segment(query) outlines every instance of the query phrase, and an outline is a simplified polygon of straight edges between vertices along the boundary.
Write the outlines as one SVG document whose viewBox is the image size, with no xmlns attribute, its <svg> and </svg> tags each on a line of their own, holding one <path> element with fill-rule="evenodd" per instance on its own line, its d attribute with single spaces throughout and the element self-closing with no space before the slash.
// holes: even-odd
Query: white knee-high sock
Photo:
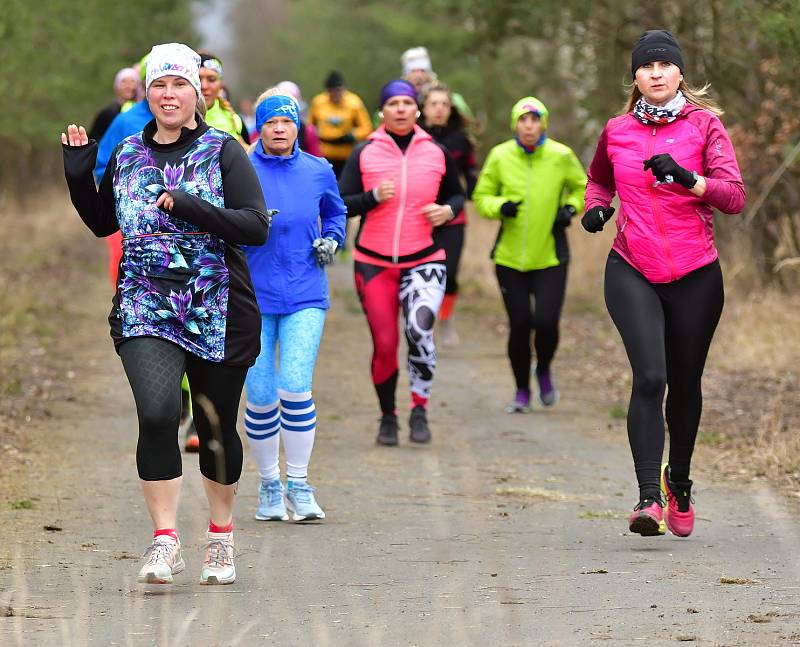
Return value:
<svg viewBox="0 0 800 647">
<path fill-rule="evenodd" d="M 311 392 L 295 393 L 279 390 L 281 414 L 281 435 L 283 439 L 287 474 L 288 480 L 304 482 L 307 476 L 308 466 L 314 443 L 316 426 L 316 412 Z"/>
<path fill-rule="evenodd" d="M 279 402 L 259 406 L 247 401 L 245 420 L 245 428 L 250 448 L 256 461 L 261 479 L 266 480 L 272 480 L 280 477 L 279 459 L 280 427 L 280 419 Z"/>
</svg>

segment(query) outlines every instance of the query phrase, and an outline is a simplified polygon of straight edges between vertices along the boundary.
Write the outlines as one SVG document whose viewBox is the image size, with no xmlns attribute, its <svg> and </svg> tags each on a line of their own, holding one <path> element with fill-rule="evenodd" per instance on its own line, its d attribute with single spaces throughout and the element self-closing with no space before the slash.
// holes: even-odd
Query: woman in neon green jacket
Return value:
<svg viewBox="0 0 800 647">
<path fill-rule="evenodd" d="M 582 165 L 570 148 L 547 136 L 548 110 L 536 97 L 524 97 L 512 107 L 511 124 L 515 137 L 493 147 L 488 155 L 473 194 L 473 202 L 482 217 L 501 220 L 501 228 L 492 255 L 510 326 L 508 353 L 517 388 L 515 398 L 507 407 L 508 413 L 530 411 L 531 327 L 535 331 L 536 371 L 540 404 L 552 407 L 559 399 L 550 368 L 558 342 L 558 326 L 565 293 L 569 255 L 565 230 L 575 213 L 583 211 L 583 196 L 587 178 Z M 531 308 L 531 294 L 535 305 Z"/>
</svg>

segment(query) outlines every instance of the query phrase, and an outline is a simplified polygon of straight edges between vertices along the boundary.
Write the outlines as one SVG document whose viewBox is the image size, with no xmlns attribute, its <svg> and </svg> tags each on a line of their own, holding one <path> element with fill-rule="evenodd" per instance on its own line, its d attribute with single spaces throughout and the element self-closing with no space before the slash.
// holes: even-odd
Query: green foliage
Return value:
<svg viewBox="0 0 800 647">
<path fill-rule="evenodd" d="M 627 417 L 627 408 L 622 405 L 617 403 L 612 406 L 609 412 L 609 415 L 612 420 L 625 420 Z"/>
<path fill-rule="evenodd" d="M 232 0 L 230 15 L 238 38 L 229 65 L 237 69 L 242 83 L 234 91 L 251 95 L 287 77 L 301 85 L 307 100 L 322 89 L 322 80 L 331 68 L 341 69 L 350 85 L 374 111 L 380 85 L 400 74 L 400 55 L 407 47 L 427 46 L 438 76 L 466 99 L 479 121 L 476 128 L 480 154 L 507 137 L 509 108 L 519 97 L 533 93 L 551 109 L 550 135 L 572 147 L 588 164 L 604 122 L 623 107 L 630 75 L 630 51 L 645 29 L 666 28 L 676 34 L 684 51 L 686 81 L 696 88 L 711 83 L 711 94 L 725 109 L 724 121 L 734 140 L 748 191 L 755 196 L 800 137 L 799 82 L 792 63 L 800 54 L 800 4 L 795 0 L 674 0 L 668 3 L 638 3 L 619 0 L 406 0 L 402 4 L 371 0 Z M 720 219 L 720 241 L 743 240 L 755 261 L 748 266 L 759 281 L 778 279 L 791 286 L 790 273 L 800 285 L 799 265 L 791 259 L 800 257 L 800 195 L 796 189 L 800 176 L 799 163 L 786 170 L 759 212 L 747 220 L 752 231 L 738 231 L 737 219 Z"/>
<path fill-rule="evenodd" d="M 189 0 L 178 0 L 168 3 L 152 0 L 138 0 L 134 3 L 87 0 L 78 3 L 61 0 L 38 2 L 11 0 L 4 3 L 0 18 L 0 58 L 3 62 L 3 74 L 0 78 L 0 89 L 4 105 L 0 115 L 0 139 L 14 148 L 25 150 L 57 145 L 59 133 L 69 121 L 88 125 L 98 110 L 113 99 L 112 84 L 116 71 L 139 60 L 155 43 L 177 41 L 192 43 L 195 38 Z"/>
</svg>

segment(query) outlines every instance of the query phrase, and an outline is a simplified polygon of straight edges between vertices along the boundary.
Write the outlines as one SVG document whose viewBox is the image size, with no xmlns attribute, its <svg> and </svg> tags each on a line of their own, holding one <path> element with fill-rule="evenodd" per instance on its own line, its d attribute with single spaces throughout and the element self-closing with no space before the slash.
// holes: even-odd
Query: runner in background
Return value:
<svg viewBox="0 0 800 647">
<path fill-rule="evenodd" d="M 298 143 L 301 150 L 316 157 L 323 157 L 322 153 L 320 140 L 316 128 L 307 118 L 307 106 L 303 100 L 300 88 L 297 84 L 291 81 L 282 81 L 275 87 L 283 93 L 294 98 L 298 103 L 300 110 L 300 119 L 298 137 Z"/>
<path fill-rule="evenodd" d="M 439 83 L 424 87 L 421 97 L 422 107 L 421 125 L 433 136 L 434 140 L 445 147 L 459 168 L 467 199 L 471 197 L 478 175 L 473 144 L 466 132 L 464 119 L 452 104 L 450 90 L 444 85 Z M 438 317 L 439 321 L 438 332 L 443 346 L 453 346 L 458 344 L 459 339 L 453 320 L 453 310 L 458 292 L 457 275 L 464 242 L 466 219 L 466 209 L 463 210 L 451 221 L 434 229 L 434 242 L 443 248 L 446 253 L 447 280 L 444 299 Z"/>
<path fill-rule="evenodd" d="M 279 446 L 282 440 L 286 462 L 287 485 L 286 496 L 295 521 L 323 519 L 326 515 L 316 501 L 315 490 L 307 481 L 308 469 L 316 433 L 317 417 L 312 391 L 313 373 L 327 310 L 330 306 L 325 266 L 333 261 L 336 249 L 343 242 L 346 210 L 340 197 L 334 173 L 328 161 L 299 150 L 300 108 L 296 100 L 274 87 L 263 94 L 256 108 L 256 125 L 262 136 L 252 147 L 250 158 L 259 178 L 266 203 L 276 212 L 268 243 L 262 246 L 244 248 L 261 313 L 261 352 L 246 379 L 247 401 L 245 431 L 260 474 L 259 500 L 255 518 L 261 520 L 288 520 L 279 463 Z"/>
<path fill-rule="evenodd" d="M 131 135 L 141 131 L 146 124 L 153 118 L 147 102 L 144 98 L 144 85 L 146 65 L 146 56 L 138 63 L 139 79 L 136 91 L 136 96 L 141 98 L 128 109 L 115 117 L 98 143 L 97 159 L 94 171 L 95 181 L 99 184 L 114 150 L 120 141 Z M 108 272 L 112 285 L 116 287 L 120 262 L 122 257 L 122 233 L 117 231 L 106 238 L 108 254 Z"/>
<path fill-rule="evenodd" d="M 549 114 L 544 104 L 534 97 L 526 97 L 519 100 L 511 110 L 511 129 L 516 136 L 492 148 L 488 155 L 473 194 L 476 209 L 483 217 L 502 221 L 492 253 L 499 285 L 509 320 L 508 354 L 516 385 L 516 395 L 506 409 L 509 413 L 530 411 L 531 333 L 533 329 L 539 402 L 544 406 L 555 406 L 559 396 L 552 376 L 551 365 L 559 340 L 559 323 L 566 289 L 569 252 L 565 230 L 574 215 L 582 209 L 586 175 L 580 162 L 571 149 L 547 136 Z"/>
<path fill-rule="evenodd" d="M 624 113 L 608 121 L 602 133 L 589 171 L 583 227 L 592 233 L 600 231 L 615 211 L 609 205 L 617 192 L 621 203 L 616 236 L 605 267 L 605 298 L 608 311 L 623 340 L 633 373 L 627 424 L 640 498 L 629 520 L 629 531 L 645 536 L 662 535 L 667 527 L 676 536 L 690 536 L 695 523 L 690 467 L 702 410 L 701 380 L 709 347 L 722 311 L 724 299 L 723 281 L 713 234 L 713 208 L 731 214 L 743 211 L 745 191 L 732 143 L 719 118 L 723 111 L 708 97 L 707 88 L 694 89 L 685 82 L 682 52 L 672 33 L 662 30 L 645 31 L 634 47 L 631 58 L 633 82 Z M 668 463 L 662 464 L 665 438 L 664 410 L 670 437 Z"/>
<path fill-rule="evenodd" d="M 365 139 L 372 129 L 369 117 L 362 100 L 354 93 L 346 89 L 343 76 L 337 71 L 332 71 L 325 80 L 325 91 L 317 95 L 312 99 L 309 112 L 309 120 L 315 127 L 319 136 L 322 154 L 331 164 L 338 178 L 355 145 Z"/>
<path fill-rule="evenodd" d="M 444 296 L 446 277 L 445 252 L 433 242 L 433 228 L 455 218 L 463 207 L 464 195 L 457 166 L 447 152 L 415 123 L 420 116 L 414 87 L 405 80 L 394 80 L 383 86 L 380 102 L 383 124 L 352 152 L 340 179 L 340 188 L 349 216 L 363 216 L 353 255 L 356 287 L 369 325 L 374 347 L 371 372 L 382 415 L 377 440 L 381 445 L 396 445 L 398 441 L 398 423 L 395 395 L 398 372 L 398 310 L 402 308 L 408 352 L 408 368 L 411 392 L 410 437 L 411 442 L 428 443 L 431 438 L 427 417 L 427 409 L 436 363 L 433 326 Z"/>
<path fill-rule="evenodd" d="M 115 77 L 113 87 L 115 98 L 113 102 L 104 108 L 96 115 L 88 134 L 89 138 L 99 142 L 114 119 L 121 112 L 125 112 L 133 106 L 136 101 L 137 88 L 139 84 L 139 76 L 136 70 L 130 66 L 118 71 Z"/>
<path fill-rule="evenodd" d="M 209 126 L 227 133 L 234 137 L 244 145 L 249 144 L 249 135 L 241 119 L 223 93 L 223 68 L 221 60 L 213 54 L 206 52 L 200 52 L 201 60 L 200 74 L 203 98 L 206 105 L 205 121 Z"/>
<path fill-rule="evenodd" d="M 424 88 L 428 85 L 437 84 L 439 80 L 432 67 L 432 63 L 427 49 L 423 47 L 415 47 L 407 50 L 401 55 L 402 77 L 414 86 L 420 101 Z M 451 103 L 457 110 L 467 125 L 471 124 L 474 120 L 474 115 L 462 95 L 451 90 Z"/>
<path fill-rule="evenodd" d="M 253 100 L 248 97 L 239 100 L 239 111 L 248 134 L 248 142 L 252 143 L 257 140 L 258 134 L 255 128 L 255 112 Z"/>
<path fill-rule="evenodd" d="M 153 539 L 137 578 L 140 583 L 168 584 L 185 568 L 177 526 L 177 511 L 182 479 L 182 465 L 178 439 L 181 377 L 187 372 L 199 403 L 196 422 L 201 435 L 200 467 L 210 518 L 200 581 L 204 584 L 229 584 L 235 581 L 233 523 L 235 491 L 242 470 L 242 446 L 235 426 L 247 367 L 253 364 L 259 348 L 259 313 L 244 255 L 238 246 L 264 244 L 268 233 L 268 219 L 257 177 L 241 146 L 226 134 L 208 127 L 203 121 L 198 55 L 184 44 L 155 45 L 147 60 L 146 89 L 154 120 L 116 147 L 97 188 L 91 176 L 97 149 L 82 127 L 71 125 L 61 137 L 66 175 L 72 202 L 85 224 L 99 238 L 121 229 L 125 237 L 122 270 L 109 321 L 112 335 L 136 401 L 139 426 L 136 462 L 144 497 L 154 525 Z"/>
</svg>

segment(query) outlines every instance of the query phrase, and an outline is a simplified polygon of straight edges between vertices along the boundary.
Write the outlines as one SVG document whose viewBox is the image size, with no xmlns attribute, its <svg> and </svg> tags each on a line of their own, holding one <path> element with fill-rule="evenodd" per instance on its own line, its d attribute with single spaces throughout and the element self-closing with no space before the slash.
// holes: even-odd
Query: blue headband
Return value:
<svg viewBox="0 0 800 647">
<path fill-rule="evenodd" d="M 417 102 L 417 96 L 416 91 L 413 85 L 407 81 L 398 79 L 389 82 L 384 85 L 381 91 L 380 104 L 381 108 L 390 98 L 397 96 L 408 96 Z"/>
<path fill-rule="evenodd" d="M 299 107 L 296 101 L 291 97 L 284 95 L 273 95 L 263 100 L 256 108 L 256 128 L 259 134 L 264 124 L 268 120 L 277 116 L 286 117 L 290 118 L 299 129 L 300 124 Z"/>
</svg>

